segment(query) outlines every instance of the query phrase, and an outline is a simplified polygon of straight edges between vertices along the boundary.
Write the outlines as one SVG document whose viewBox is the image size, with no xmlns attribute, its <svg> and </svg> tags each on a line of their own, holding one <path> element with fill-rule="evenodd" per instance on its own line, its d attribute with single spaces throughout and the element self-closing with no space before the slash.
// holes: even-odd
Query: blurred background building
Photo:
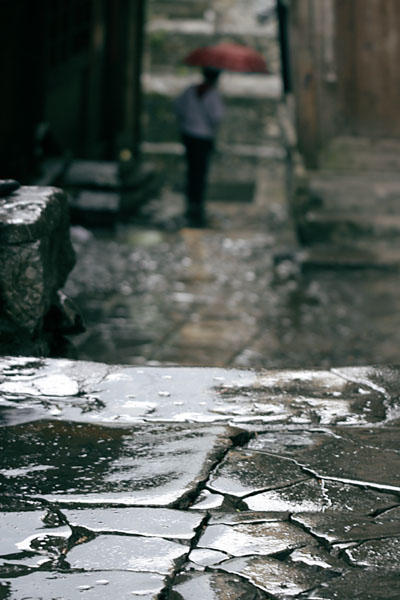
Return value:
<svg viewBox="0 0 400 600">
<path fill-rule="evenodd" d="M 38 174 L 40 160 L 43 155 L 60 156 L 67 151 L 74 156 L 96 158 L 114 158 L 120 147 L 129 146 L 135 152 L 139 143 L 140 89 L 139 85 L 144 19 L 144 0 L 44 0 L 38 3 L 27 0 L 2 0 L 0 4 L 2 93 L 0 99 L 0 129 L 2 142 L 0 153 L 0 178 L 13 177 L 26 181 Z"/>
<path fill-rule="evenodd" d="M 399 36 L 400 6 L 396 0 L 277 0 L 276 5 L 268 0 L 246 3 L 239 0 L 220 0 L 214 3 L 198 0 L 169 2 L 165 0 L 44 0 L 37 4 L 27 0 L 2 0 L 0 5 L 2 29 L 1 42 L 1 70 L 3 83 L 0 101 L 1 153 L 0 158 L 1 176 L 24 178 L 33 172 L 43 144 L 47 153 L 69 150 L 74 156 L 96 158 L 115 158 L 121 148 L 130 147 L 136 153 L 140 143 L 141 104 L 140 81 L 145 33 L 151 48 L 146 54 L 145 71 L 155 73 L 177 64 L 185 48 L 185 37 L 198 44 L 228 37 L 251 42 L 264 52 L 273 74 L 278 63 L 267 40 L 271 30 L 266 27 L 276 8 L 279 19 L 281 63 L 285 93 L 294 96 L 294 114 L 299 147 L 309 166 L 317 166 L 321 151 L 334 136 L 348 136 L 398 139 L 400 135 L 399 97 L 400 91 L 398 67 L 400 50 Z M 183 22 L 180 36 L 167 29 L 172 17 Z M 151 17 L 151 27 L 145 28 L 145 12 Z M 149 131 L 151 115 L 144 116 Z"/>
</svg>

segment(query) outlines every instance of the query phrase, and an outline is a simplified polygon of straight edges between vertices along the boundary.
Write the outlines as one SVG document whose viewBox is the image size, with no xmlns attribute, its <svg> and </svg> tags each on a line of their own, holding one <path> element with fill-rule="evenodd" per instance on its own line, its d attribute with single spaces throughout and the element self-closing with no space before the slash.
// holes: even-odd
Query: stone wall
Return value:
<svg viewBox="0 0 400 600">
<path fill-rule="evenodd" d="M 75 258 L 69 235 L 69 218 L 66 194 L 57 188 L 24 186 L 8 196 L 0 199 L 0 353 L 5 354 L 46 355 L 51 353 L 55 338 L 59 334 L 54 329 L 56 321 L 61 319 L 61 309 L 59 292 L 74 264 Z"/>
</svg>

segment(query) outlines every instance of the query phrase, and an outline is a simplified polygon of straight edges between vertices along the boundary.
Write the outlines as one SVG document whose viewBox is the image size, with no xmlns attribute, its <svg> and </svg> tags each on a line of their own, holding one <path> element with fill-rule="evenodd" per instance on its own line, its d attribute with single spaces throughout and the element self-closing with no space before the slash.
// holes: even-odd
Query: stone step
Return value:
<svg viewBox="0 0 400 600">
<path fill-rule="evenodd" d="M 259 77 L 254 76 L 247 79 L 243 76 L 225 78 L 225 74 L 221 81 L 221 92 L 224 98 L 226 113 L 218 134 L 218 138 L 222 143 L 233 144 L 263 145 L 270 140 L 280 141 L 280 131 L 277 113 L 280 96 L 280 81 L 276 78 Z M 173 100 L 189 83 L 186 79 L 174 77 L 147 77 L 144 84 L 143 119 L 143 137 L 148 142 L 179 142 L 179 136 L 173 104 Z M 247 89 L 248 95 L 244 95 Z"/>
<path fill-rule="evenodd" d="M 337 137 L 326 148 L 322 150 L 319 156 L 319 169 L 341 170 L 348 172 L 355 172 L 400 171 L 400 140 L 390 139 L 374 139 L 351 137 Z"/>
<path fill-rule="evenodd" d="M 151 12 L 152 18 L 171 18 L 172 15 L 174 19 L 200 19 L 204 18 L 206 12 L 210 6 L 209 0 L 150 0 L 149 5 L 149 9 Z"/>
<path fill-rule="evenodd" d="M 369 240 L 372 246 L 376 240 L 390 239 L 396 242 L 400 237 L 400 214 L 376 214 L 350 213 L 324 213 L 309 211 L 302 221 L 298 223 L 298 229 L 301 241 L 306 244 L 316 244 L 324 242 L 341 243 L 347 244 L 356 243 L 357 240 Z"/>
<path fill-rule="evenodd" d="M 393 247 L 393 245 L 374 241 L 373 243 L 345 245 L 333 244 L 320 244 L 309 247 L 301 252 L 300 259 L 301 268 L 304 271 L 315 269 L 367 269 L 400 270 L 400 247 Z"/>
<path fill-rule="evenodd" d="M 245 99 L 249 101 L 261 101 L 263 100 L 280 102 L 282 97 L 282 88 L 281 79 L 278 75 L 248 74 L 228 72 L 224 72 L 221 76 L 218 82 L 218 88 L 225 99 Z M 200 81 L 201 77 L 197 69 L 186 69 L 178 73 L 158 73 L 156 74 L 144 73 L 141 80 L 142 88 L 145 94 L 149 94 L 153 93 L 173 98 L 180 94 L 188 85 Z"/>
<path fill-rule="evenodd" d="M 119 219 L 134 215 L 144 203 L 152 199 L 158 195 L 162 182 L 161 176 L 150 163 L 143 163 L 137 167 L 133 161 L 123 162 L 113 161 L 73 160 L 65 173 L 61 185 L 69 192 L 71 217 L 72 223 L 88 227 L 101 226 L 113 226 Z"/>
<path fill-rule="evenodd" d="M 400 172 L 369 172 L 362 175 L 356 174 L 345 174 L 326 172 L 311 176 L 308 186 L 309 206 L 312 210 L 316 210 L 324 212 L 338 212 L 345 213 L 357 211 L 366 212 L 373 214 L 397 214 L 400 210 Z"/>
<path fill-rule="evenodd" d="M 226 24 L 239 24 L 245 28 L 268 25 L 275 16 L 275 0 L 233 0 L 215 0 L 212 2 L 209 0 L 148 0 L 148 14 L 150 14 L 152 19 L 175 20 L 198 20 L 203 19 L 211 23 Z"/>
<path fill-rule="evenodd" d="M 210 171 L 210 194 L 216 196 L 218 191 L 212 192 L 213 185 L 217 191 L 218 186 L 228 184 L 233 186 L 239 183 L 248 184 L 255 181 L 258 169 L 281 163 L 285 160 L 285 154 L 281 145 L 272 143 L 267 146 L 224 145 L 219 144 L 214 155 Z M 142 143 L 141 150 L 144 158 L 150 161 L 163 174 L 165 182 L 173 187 L 182 189 L 185 170 L 183 145 L 179 143 L 146 143 Z"/>
</svg>

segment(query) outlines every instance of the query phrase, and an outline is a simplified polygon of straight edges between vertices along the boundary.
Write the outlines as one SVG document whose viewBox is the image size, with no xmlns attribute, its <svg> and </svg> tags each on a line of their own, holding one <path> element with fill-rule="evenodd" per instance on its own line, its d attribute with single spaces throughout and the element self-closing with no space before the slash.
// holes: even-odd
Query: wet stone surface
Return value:
<svg viewBox="0 0 400 600">
<path fill-rule="evenodd" d="M 90 571 L 101 570 L 114 570 L 156 573 L 164 575 L 173 575 L 175 569 L 188 553 L 189 547 L 162 539 L 108 535 L 98 537 L 92 541 L 75 547 L 68 553 L 66 560 L 72 569 L 82 569 Z"/>
<path fill-rule="evenodd" d="M 184 575 L 178 578 L 174 587 L 174 591 L 171 596 L 171 600 L 196 600 L 200 598 L 206 598 L 210 600 L 219 600 L 223 598 L 239 600 L 260 600 L 263 596 L 250 584 L 245 581 L 241 578 L 221 572 L 222 573 L 195 573 L 188 575 Z"/>
<path fill-rule="evenodd" d="M 400 537 L 395 537 L 387 539 L 366 541 L 354 548 L 350 548 L 344 552 L 352 564 L 363 567 L 382 568 L 398 570 L 400 554 Z"/>
<path fill-rule="evenodd" d="M 245 503 L 250 510 L 286 510 L 291 513 L 311 511 L 350 511 L 366 513 L 386 509 L 397 503 L 398 497 L 391 494 L 380 494 L 374 491 L 336 482 L 310 478 L 306 481 L 286 487 L 251 496 L 245 499 Z"/>
<path fill-rule="evenodd" d="M 266 523 L 261 522 L 255 523 L 232 524 L 228 525 L 221 524 L 209 525 L 200 539 L 198 543 L 199 548 L 206 548 L 218 550 L 234 556 L 261 555 L 265 556 L 279 554 L 283 553 L 310 542 L 311 538 L 299 529 L 287 523 L 275 523 L 270 521 Z"/>
<path fill-rule="evenodd" d="M 309 595 L 302 596 L 308 600 L 346 600 L 350 597 L 356 600 L 397 600 L 399 592 L 399 574 L 383 569 L 381 570 L 350 570 L 341 577 L 331 580 L 329 584 L 325 584 L 309 594 Z"/>
<path fill-rule="evenodd" d="M 400 533 L 400 508 L 398 432 L 398 368 L 373 368 L 295 371 L 108 366 L 104 364 L 16 357 L 0 359 L 0 599 L 11 600 L 85 597 L 160 600 L 206 600 L 348 598 L 350 589 L 355 598 L 396 598 L 400 593 L 399 545 Z"/>
<path fill-rule="evenodd" d="M 227 561 L 219 567 L 229 573 L 238 575 L 249 581 L 255 587 L 266 592 L 274 598 L 293 598 L 304 592 L 329 579 L 329 574 L 325 572 L 317 573 L 311 568 L 304 566 L 299 567 L 286 564 L 280 561 L 265 557 L 256 557 L 252 556 Z"/>
<path fill-rule="evenodd" d="M 0 430 L 0 450 L 10 454 L 9 466 L 2 472 L 8 486 L 53 502 L 101 504 L 114 503 L 125 505 L 169 506 L 182 499 L 207 477 L 205 465 L 214 461 L 230 440 L 223 436 L 224 430 L 219 427 L 196 428 L 185 425 L 156 425 L 126 428 L 56 421 L 37 421 L 26 425 L 19 425 Z"/>
<path fill-rule="evenodd" d="M 277 457 L 241 451 L 233 450 L 228 454 L 223 463 L 221 463 L 211 477 L 209 485 L 211 490 L 227 495 L 239 497 L 244 497 L 250 494 L 267 489 L 277 488 L 303 480 L 307 477 L 300 467 L 288 460 Z"/>
<path fill-rule="evenodd" d="M 0 598 L 18 600 L 29 598 L 35 599 L 44 598 L 48 599 L 61 598 L 87 598 L 99 600 L 108 600 L 113 597 L 118 598 L 137 598 L 141 600 L 154 600 L 162 590 L 164 585 L 164 579 L 161 575 L 146 573 L 122 572 L 118 571 L 70 572 L 36 572 L 25 578 L 14 578 L 7 581 L 0 581 Z"/>
</svg>

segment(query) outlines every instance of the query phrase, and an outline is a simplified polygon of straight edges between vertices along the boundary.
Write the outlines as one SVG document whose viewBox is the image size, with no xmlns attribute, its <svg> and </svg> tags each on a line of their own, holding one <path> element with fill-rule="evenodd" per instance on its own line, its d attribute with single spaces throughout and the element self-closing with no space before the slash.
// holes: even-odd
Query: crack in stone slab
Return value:
<svg viewBox="0 0 400 600">
<path fill-rule="evenodd" d="M 314 569 L 305 565 L 299 566 L 286 564 L 270 557 L 260 556 L 251 556 L 231 559 L 223 563 L 211 568 L 214 570 L 220 570 L 237 575 L 249 581 L 252 585 L 261 590 L 270 598 L 274 598 L 278 599 L 297 597 L 301 594 L 309 591 L 328 579 L 332 576 L 324 572 L 320 573 L 316 573 Z"/>
<path fill-rule="evenodd" d="M 187 567 L 190 563 L 190 555 L 192 551 L 196 548 L 198 541 L 201 536 L 203 531 L 206 527 L 210 517 L 210 515 L 206 514 L 196 529 L 193 537 L 190 542 L 189 549 L 184 561 L 182 564 L 177 564 L 175 570 L 170 576 L 164 588 L 160 597 L 168 597 L 169 592 L 172 588 L 177 577 L 182 574 Z"/>
<path fill-rule="evenodd" d="M 303 483 L 309 481 L 313 479 L 312 477 L 305 477 L 304 479 L 294 482 L 287 484 L 278 485 L 273 487 L 267 487 L 267 488 L 251 492 L 246 495 L 239 498 L 244 501 L 249 498 L 271 491 L 283 490 L 290 489 L 297 486 L 299 483 Z"/>
<path fill-rule="evenodd" d="M 196 530 L 196 533 L 191 542 L 189 554 L 187 555 L 185 563 L 180 566 L 171 577 L 167 585 L 163 590 L 162 597 L 167 597 L 172 588 L 177 577 L 182 574 L 184 570 L 190 563 L 190 552 L 197 549 L 198 542 L 207 526 L 208 523 L 211 517 L 211 514 L 207 512 Z M 207 489 L 207 483 L 212 473 L 224 459 L 232 447 L 240 447 L 245 445 L 251 439 L 252 435 L 246 432 L 241 432 L 232 436 L 231 437 L 232 446 L 221 452 L 221 456 L 217 458 L 214 464 L 210 464 L 208 475 L 203 482 L 200 482 L 196 489 L 197 497 L 198 498 L 201 491 Z M 193 498 L 192 506 L 196 499 L 197 498 Z M 189 504 L 184 508 L 190 508 Z"/>
<path fill-rule="evenodd" d="M 200 493 L 204 490 L 214 493 L 216 492 L 208 486 L 208 483 L 212 474 L 220 465 L 224 460 L 229 452 L 234 448 L 243 447 L 254 436 L 249 432 L 240 431 L 230 436 L 231 446 L 221 450 L 220 454 L 213 463 L 209 465 L 209 470 L 206 477 L 198 485 L 193 492 L 192 499 L 190 503 L 183 507 L 183 509 L 191 508 L 199 497 Z M 177 507 L 181 509 L 181 506 Z"/>
<path fill-rule="evenodd" d="M 370 513 L 369 514 L 368 516 L 376 518 L 382 516 L 391 511 L 395 509 L 400 508 L 400 504 L 396 504 L 396 505 L 386 508 L 381 509 L 377 509 L 377 510 Z"/>
<path fill-rule="evenodd" d="M 373 383 L 372 381 L 364 376 L 351 376 L 349 371 L 353 368 L 350 367 L 349 369 L 345 368 L 332 368 L 331 371 L 333 373 L 346 381 L 353 383 L 361 384 L 384 396 L 386 400 L 390 400 L 391 396 L 390 395 L 385 388 Z M 365 371 L 367 369 L 361 367 L 357 367 L 356 370 L 360 373 L 361 369 Z M 372 370 L 368 367 L 367 368 L 368 370 Z"/>
<path fill-rule="evenodd" d="M 389 423 L 399 418 L 399 411 L 396 407 L 391 405 L 398 397 L 397 390 L 394 396 L 393 396 L 388 389 L 372 381 L 369 375 L 374 376 L 373 367 L 345 367 L 338 369 L 332 369 L 333 372 L 347 381 L 363 385 L 375 392 L 377 392 L 382 395 L 384 399 L 383 404 L 385 411 L 385 418 L 383 423 Z M 388 374 L 390 375 L 390 369 L 389 367 L 383 368 L 379 368 L 385 370 L 386 379 L 388 382 Z M 370 426 L 377 426 L 381 425 L 378 423 L 374 425 L 370 423 Z M 391 369 L 392 373 L 395 369 Z M 382 372 L 380 376 L 384 376 Z"/>
<path fill-rule="evenodd" d="M 272 597 L 254 586 L 250 581 L 237 574 L 233 575 L 221 570 L 207 568 L 201 572 L 190 571 L 179 576 L 176 581 L 171 595 L 166 596 L 165 600 L 176 600 L 184 598 L 198 598 L 202 600 L 205 598 L 217 598 L 244 600 L 261 600 Z"/>
<path fill-rule="evenodd" d="M 264 451 L 263 453 L 275 457 L 284 458 L 292 462 L 310 476 L 319 480 L 330 481 L 352 485 L 382 492 L 382 493 L 389 492 L 393 492 L 396 494 L 400 494 L 400 486 L 393 486 L 384 484 L 369 482 L 362 480 L 356 480 L 326 475 L 321 474 L 291 457 L 283 457 L 279 455 Z"/>
</svg>

